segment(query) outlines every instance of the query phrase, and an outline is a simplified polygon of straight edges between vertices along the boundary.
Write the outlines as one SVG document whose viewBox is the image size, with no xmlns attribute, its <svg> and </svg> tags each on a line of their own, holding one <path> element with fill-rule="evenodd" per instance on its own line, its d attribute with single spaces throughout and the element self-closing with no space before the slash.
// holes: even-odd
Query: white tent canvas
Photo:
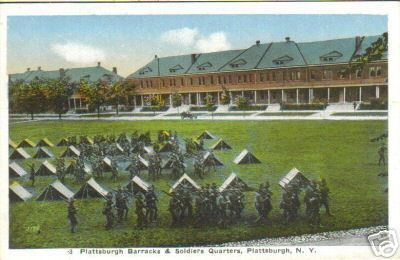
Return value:
<svg viewBox="0 0 400 260">
<path fill-rule="evenodd" d="M 101 197 L 105 198 L 107 196 L 108 192 L 109 191 L 107 191 L 94 180 L 96 179 L 91 178 L 85 183 L 75 195 L 75 198 L 94 198 Z"/>
<path fill-rule="evenodd" d="M 36 172 L 36 175 L 48 176 L 49 175 L 56 175 L 57 171 L 56 172 L 56 167 L 46 160 L 40 166 Z"/>
<path fill-rule="evenodd" d="M 59 181 L 57 180 L 48 186 L 41 194 L 37 199 L 38 201 L 47 200 L 68 200 L 74 197 L 74 193 L 72 191 Z"/>
<path fill-rule="evenodd" d="M 149 166 L 149 162 L 143 158 L 143 157 L 139 155 L 138 157 L 139 161 L 139 168 L 142 169 L 147 169 Z"/>
<path fill-rule="evenodd" d="M 139 177 L 135 175 L 126 187 L 130 192 L 134 193 L 139 192 L 139 191 L 143 193 L 147 192 L 150 186 L 149 184 L 144 181 Z"/>
<path fill-rule="evenodd" d="M 80 156 L 80 152 L 75 146 L 71 145 L 67 147 L 66 151 L 64 151 L 64 153 L 60 156 L 63 157 L 78 157 Z"/>
<path fill-rule="evenodd" d="M 210 148 L 213 150 L 229 150 L 233 148 L 222 139 L 221 139 Z"/>
<path fill-rule="evenodd" d="M 25 170 L 25 169 L 21 167 L 18 163 L 14 162 L 11 162 L 9 165 L 9 174 L 10 178 L 15 177 L 22 177 L 27 175 L 28 174 Z"/>
<path fill-rule="evenodd" d="M 285 189 L 288 185 L 293 184 L 301 186 L 307 185 L 311 182 L 296 168 L 292 168 L 279 182 L 279 185 L 283 188 Z"/>
<path fill-rule="evenodd" d="M 12 159 L 28 159 L 32 157 L 22 148 L 18 148 L 14 150 L 11 154 L 9 158 Z"/>
<path fill-rule="evenodd" d="M 200 139 L 216 139 L 216 137 L 208 131 L 206 130 L 197 138 Z"/>
<path fill-rule="evenodd" d="M 23 202 L 29 200 L 33 195 L 17 182 L 14 182 L 9 188 L 9 198 L 11 202 L 16 202 L 21 201 Z"/>
<path fill-rule="evenodd" d="M 214 162 L 215 166 L 223 166 L 223 164 L 220 159 L 217 158 L 214 154 L 210 152 L 206 152 L 203 156 L 203 161 L 212 160 Z"/>
<path fill-rule="evenodd" d="M 43 147 L 39 147 L 38 151 L 36 153 L 33 157 L 34 158 L 50 158 L 54 157 L 54 154 L 47 149 L 48 148 Z"/>
<path fill-rule="evenodd" d="M 234 160 L 233 162 L 236 164 L 255 164 L 260 163 L 262 162 L 258 159 L 251 153 L 246 149 L 244 149 Z"/>
<path fill-rule="evenodd" d="M 219 192 L 222 192 L 226 190 L 227 189 L 231 188 L 244 190 L 244 189 L 248 188 L 248 185 L 234 173 L 231 173 L 231 174 L 224 182 L 219 188 Z"/>
<path fill-rule="evenodd" d="M 171 193 L 173 191 L 179 187 L 183 185 L 189 186 L 191 189 L 196 190 L 200 190 L 201 188 L 197 183 L 186 174 L 183 174 L 180 179 L 176 182 L 175 183 L 172 187 L 169 192 Z"/>
</svg>

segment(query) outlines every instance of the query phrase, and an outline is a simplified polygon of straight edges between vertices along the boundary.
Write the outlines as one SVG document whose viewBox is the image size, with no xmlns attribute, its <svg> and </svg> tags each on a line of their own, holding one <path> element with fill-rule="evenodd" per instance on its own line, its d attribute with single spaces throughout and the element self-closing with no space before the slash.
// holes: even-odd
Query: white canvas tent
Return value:
<svg viewBox="0 0 400 260">
<path fill-rule="evenodd" d="M 16 182 L 15 182 L 9 186 L 9 196 L 10 202 L 24 202 L 28 200 L 33 196 L 31 193 L 18 183 Z"/>
<path fill-rule="evenodd" d="M 126 185 L 126 187 L 131 193 L 135 193 L 140 192 L 144 194 L 146 192 L 147 192 L 150 186 L 149 184 L 144 181 L 139 177 L 138 176 L 134 176 L 130 182 Z"/>
<path fill-rule="evenodd" d="M 279 184 L 282 188 L 286 189 L 287 186 L 290 185 L 307 186 L 310 182 L 297 168 L 293 168 L 279 181 Z"/>
<path fill-rule="evenodd" d="M 223 166 L 223 164 L 214 154 L 210 152 L 206 152 L 203 156 L 203 161 L 205 162 L 211 160 L 213 161 L 215 166 Z"/>
<path fill-rule="evenodd" d="M 57 171 L 56 172 L 56 167 L 46 160 L 40 165 L 40 166 L 36 172 L 36 175 L 45 176 L 56 175 Z"/>
<path fill-rule="evenodd" d="M 186 174 L 186 173 L 182 175 L 180 179 L 176 182 L 175 183 L 169 191 L 170 193 L 175 190 L 179 187 L 183 187 L 188 188 L 194 191 L 197 191 L 201 189 L 201 187 L 192 179 Z"/>
<path fill-rule="evenodd" d="M 111 172 L 113 169 L 113 164 L 110 158 L 106 157 L 104 159 L 103 157 L 102 164 L 103 171 L 107 172 Z"/>
<path fill-rule="evenodd" d="M 202 134 L 198 136 L 198 139 L 216 139 L 216 137 L 208 131 L 206 129 Z"/>
<path fill-rule="evenodd" d="M 244 149 L 234 160 L 233 162 L 236 164 L 257 164 L 262 162 L 258 159 L 251 153 L 246 149 Z"/>
<path fill-rule="evenodd" d="M 9 148 L 14 149 L 16 149 L 18 145 L 13 141 L 10 139 L 9 140 Z"/>
<path fill-rule="evenodd" d="M 22 148 L 18 148 L 14 150 L 11 154 L 9 158 L 12 159 L 28 159 L 32 157 Z"/>
<path fill-rule="evenodd" d="M 174 148 L 171 142 L 167 142 L 160 148 L 159 152 L 169 152 L 173 151 L 173 147 Z"/>
<path fill-rule="evenodd" d="M 68 146 L 66 150 L 65 150 L 61 156 L 62 157 L 78 157 L 80 156 L 80 152 L 75 146 L 71 145 L 69 146 Z"/>
<path fill-rule="evenodd" d="M 19 164 L 15 162 L 11 162 L 9 165 L 9 176 L 10 178 L 17 177 L 22 177 L 27 175 L 28 174 Z"/>
<path fill-rule="evenodd" d="M 139 169 L 148 169 L 149 165 L 149 162 L 142 157 L 143 156 L 138 155 L 139 163 Z"/>
<path fill-rule="evenodd" d="M 47 148 L 43 147 L 39 147 L 38 151 L 36 153 L 33 157 L 34 158 L 52 158 L 54 157 L 53 153 L 48 150 Z"/>
<path fill-rule="evenodd" d="M 23 140 L 18 144 L 17 148 L 25 147 L 29 147 L 30 148 L 35 147 L 34 141 L 33 143 L 32 141 L 28 139 L 25 139 Z"/>
<path fill-rule="evenodd" d="M 214 144 L 211 148 L 213 150 L 229 150 L 233 148 L 222 139 L 221 139 L 217 141 L 218 142 Z"/>
<path fill-rule="evenodd" d="M 74 197 L 74 193 L 63 184 L 59 181 L 58 180 L 46 187 L 46 188 L 37 199 L 38 201 L 51 200 L 67 200 L 67 201 Z"/>
<path fill-rule="evenodd" d="M 231 173 L 231 174 L 224 182 L 220 187 L 218 192 L 222 192 L 228 189 L 235 189 L 246 190 L 248 187 L 248 185 L 234 173 Z"/>
<path fill-rule="evenodd" d="M 41 139 L 37 144 L 36 146 L 39 147 L 47 146 L 48 147 L 52 147 L 54 146 L 51 141 L 50 142 L 46 136 L 45 138 Z"/>
<path fill-rule="evenodd" d="M 75 198 L 79 199 L 86 198 L 104 198 L 107 196 L 108 192 L 109 191 L 107 191 L 94 180 L 96 179 L 91 178 L 83 185 L 75 195 Z"/>
<path fill-rule="evenodd" d="M 69 144 L 69 140 L 67 138 L 63 138 L 58 142 L 57 146 L 68 146 Z"/>
</svg>

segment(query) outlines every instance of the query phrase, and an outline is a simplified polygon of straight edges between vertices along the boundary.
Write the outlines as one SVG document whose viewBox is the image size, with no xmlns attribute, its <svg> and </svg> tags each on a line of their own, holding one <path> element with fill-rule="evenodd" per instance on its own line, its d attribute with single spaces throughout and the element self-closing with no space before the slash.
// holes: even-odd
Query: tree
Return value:
<svg viewBox="0 0 400 260">
<path fill-rule="evenodd" d="M 208 95 L 204 98 L 205 104 L 207 111 L 211 112 L 212 117 L 213 119 L 213 112 L 215 104 L 213 97 L 210 95 Z"/>
<path fill-rule="evenodd" d="M 221 95 L 220 102 L 222 105 L 226 105 L 230 104 L 230 97 L 229 93 L 225 87 L 222 87 L 222 91 L 223 90 Z"/>
<path fill-rule="evenodd" d="M 347 74 L 355 73 L 357 69 L 358 70 L 363 68 L 365 64 L 381 59 L 384 53 L 388 51 L 388 34 L 389 33 L 385 32 L 374 42 L 368 47 L 366 48 L 365 53 L 362 54 L 354 57 L 350 60 L 348 68 L 344 71 L 344 74 L 349 75 Z"/>
<path fill-rule="evenodd" d="M 120 81 L 116 82 L 108 89 L 107 94 L 107 99 L 112 103 L 116 105 L 116 111 L 117 117 L 119 114 L 119 106 L 122 102 L 126 105 L 127 105 L 129 96 L 132 95 L 136 87 L 135 85 L 128 83 L 124 81 Z"/>
<path fill-rule="evenodd" d="M 90 84 L 85 80 L 81 80 L 80 83 L 79 92 L 85 99 L 89 106 L 89 109 L 96 109 L 97 111 L 98 118 L 100 118 L 100 107 L 105 104 L 106 100 L 106 95 L 109 91 L 108 87 L 107 82 L 99 80 Z"/>
<path fill-rule="evenodd" d="M 13 99 L 12 103 L 16 112 L 21 112 L 30 114 L 33 121 L 35 112 L 36 113 L 44 112 L 47 107 L 47 102 L 44 89 L 45 83 L 43 79 L 36 78 L 27 84 L 20 82 L 12 87 L 16 88 L 12 92 L 12 99 Z"/>
<path fill-rule="evenodd" d="M 55 79 L 46 79 L 45 83 L 45 87 L 44 89 L 46 97 L 48 101 L 48 108 L 55 113 L 59 115 L 59 119 L 61 119 L 61 114 L 68 112 L 68 99 L 72 94 L 73 90 L 68 78 L 59 78 Z"/>
<path fill-rule="evenodd" d="M 237 105 L 238 109 L 243 111 L 243 116 L 245 115 L 244 112 L 245 109 L 249 107 L 249 99 L 245 97 L 241 96 L 237 96 L 235 100 L 235 104 Z"/>
<path fill-rule="evenodd" d="M 181 94 L 180 94 L 176 92 L 174 93 L 173 93 L 171 98 L 172 100 L 172 105 L 173 107 L 178 109 L 178 115 L 179 113 L 179 108 L 182 104 L 182 98 Z"/>
</svg>

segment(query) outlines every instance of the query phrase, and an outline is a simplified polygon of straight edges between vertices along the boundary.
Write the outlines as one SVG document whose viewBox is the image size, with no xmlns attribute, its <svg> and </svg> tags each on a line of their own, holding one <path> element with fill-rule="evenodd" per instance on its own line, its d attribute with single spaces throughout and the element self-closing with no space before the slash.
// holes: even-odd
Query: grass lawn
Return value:
<svg viewBox="0 0 400 260">
<path fill-rule="evenodd" d="M 247 111 L 243 112 L 229 112 L 213 113 L 213 116 L 248 116 L 253 114 L 256 112 L 250 112 Z"/>
<path fill-rule="evenodd" d="M 339 113 L 334 113 L 330 115 L 333 116 L 355 116 L 359 117 L 368 116 L 386 116 L 389 114 L 386 112 L 337 112 Z"/>
<path fill-rule="evenodd" d="M 316 113 L 314 112 L 264 112 L 266 113 L 261 113 L 256 116 L 308 116 Z"/>
<path fill-rule="evenodd" d="M 100 199 L 77 200 L 76 205 L 78 212 L 78 232 L 70 235 L 67 218 L 67 206 L 65 202 L 39 202 L 32 200 L 25 203 L 13 203 L 10 207 L 10 248 L 95 247 L 183 246 L 213 244 L 223 242 L 292 235 L 386 224 L 388 223 L 388 206 L 387 193 L 383 193 L 388 179 L 376 176 L 387 168 L 377 166 L 377 152 L 379 144 L 368 141 L 387 131 L 387 121 L 216 121 L 189 121 L 175 120 L 161 121 L 109 122 L 103 121 L 33 122 L 10 125 L 10 138 L 16 143 L 27 137 L 36 142 L 44 136 L 56 144 L 61 137 L 85 134 L 92 136 L 96 134 L 129 132 L 150 130 L 154 139 L 158 129 L 176 130 L 181 137 L 195 137 L 206 129 L 232 146 L 232 150 L 215 152 L 225 165 L 202 180 L 194 178 L 199 184 L 215 182 L 219 187 L 231 172 L 234 172 L 252 187 L 257 188 L 261 182 L 270 181 L 273 194 L 272 227 L 253 223 L 257 216 L 253 204 L 255 192 L 246 192 L 245 207 L 240 224 L 232 224 L 225 228 L 213 226 L 207 227 L 196 227 L 190 224 L 177 228 L 170 227 L 171 218 L 167 209 L 169 198 L 159 190 L 167 191 L 174 182 L 168 175 L 153 183 L 159 193 L 159 221 L 157 225 L 140 230 L 135 228 L 136 217 L 131 206 L 128 221 L 107 232 L 104 228 L 105 221 L 102 211 L 104 201 Z M 322 228 L 313 230 L 304 219 L 304 205 L 302 200 L 300 220 L 284 226 L 279 206 L 281 191 L 277 181 L 293 167 L 299 168 L 310 179 L 322 177 L 326 178 L 331 191 L 331 205 L 333 218 L 322 214 Z M 234 165 L 231 160 L 245 148 L 251 150 L 263 163 L 253 165 Z M 109 174 L 98 183 L 109 189 L 128 182 L 128 173 L 122 173 L 117 182 L 111 182 Z M 37 177 L 37 183 L 33 191 L 36 197 L 49 184 L 54 181 L 56 177 Z M 80 185 L 70 179 L 66 179 L 66 185 L 76 193 Z M 29 188 L 29 181 L 25 179 L 17 179 L 21 184 Z M 65 148 L 50 148 L 58 156 Z M 27 165 L 31 160 L 19 162 L 28 170 Z M 210 140 L 205 145 L 211 145 L 216 141 Z M 33 154 L 34 149 L 28 149 L 29 154 Z M 144 172 L 141 177 L 148 179 Z"/>
</svg>

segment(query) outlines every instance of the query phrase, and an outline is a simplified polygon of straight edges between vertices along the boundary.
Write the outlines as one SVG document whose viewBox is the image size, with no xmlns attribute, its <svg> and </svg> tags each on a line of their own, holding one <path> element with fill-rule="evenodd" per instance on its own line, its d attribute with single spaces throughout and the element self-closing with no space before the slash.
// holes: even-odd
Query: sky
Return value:
<svg viewBox="0 0 400 260">
<path fill-rule="evenodd" d="M 39 66 L 44 70 L 56 70 L 63 68 L 94 66 L 99 62 L 107 69 L 117 68 L 120 75 L 125 77 L 147 64 L 157 55 L 161 57 L 195 53 L 247 48 L 259 40 L 263 43 L 282 41 L 288 36 L 296 42 L 302 42 L 351 37 L 366 35 L 380 35 L 387 30 L 387 16 L 369 15 L 140 15 L 98 16 L 14 16 L 8 17 L 7 50 L 7 73 L 15 73 L 24 72 L 28 67 L 35 70 Z"/>
</svg>

